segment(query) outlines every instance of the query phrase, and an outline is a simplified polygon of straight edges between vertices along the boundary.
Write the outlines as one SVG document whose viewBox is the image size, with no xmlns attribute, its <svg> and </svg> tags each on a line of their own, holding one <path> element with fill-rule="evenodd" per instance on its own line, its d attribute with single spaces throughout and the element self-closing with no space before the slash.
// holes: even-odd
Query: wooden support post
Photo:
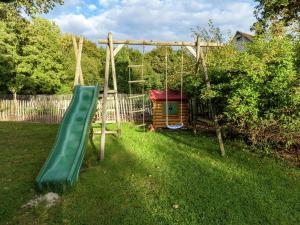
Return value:
<svg viewBox="0 0 300 225">
<path fill-rule="evenodd" d="M 82 71 L 81 64 L 81 59 L 83 44 L 83 37 L 80 38 L 79 42 L 79 46 L 77 46 L 77 42 L 75 37 L 74 36 L 72 37 L 75 54 L 76 62 L 76 69 L 75 73 L 74 86 L 79 84 L 83 85 L 84 83 Z"/>
<path fill-rule="evenodd" d="M 105 148 L 106 134 L 113 133 L 106 130 L 107 108 L 107 99 L 109 90 L 109 83 L 110 67 L 110 63 L 111 65 L 112 76 L 113 84 L 113 88 L 112 92 L 114 96 L 115 110 L 115 115 L 117 126 L 117 133 L 119 137 L 121 134 L 121 126 L 120 111 L 118 95 L 116 74 L 115 61 L 114 57 L 117 53 L 122 47 L 117 48 L 115 52 L 114 51 L 112 38 L 112 34 L 110 32 L 108 35 L 108 39 L 106 51 L 105 75 L 104 82 L 104 89 L 102 101 L 102 114 L 101 135 L 101 142 L 100 146 L 99 159 L 102 160 L 104 159 Z"/>
<path fill-rule="evenodd" d="M 200 57 L 201 41 L 199 36 L 197 36 L 196 47 L 195 58 L 196 56 L 195 72 L 195 76 L 198 76 L 199 69 Z M 197 96 L 193 96 L 192 103 L 192 115 L 193 120 L 192 123 L 193 127 L 193 131 L 195 134 L 197 130 L 196 127 L 197 114 L 196 112 L 197 100 L 196 102 Z M 191 51 L 190 48 L 189 50 Z"/>
<path fill-rule="evenodd" d="M 118 53 L 122 48 L 123 48 L 125 44 L 119 44 L 114 50 L 114 58 Z"/>
<path fill-rule="evenodd" d="M 104 158 L 105 148 L 106 133 L 105 135 L 106 129 L 106 123 L 107 111 L 106 107 L 108 91 L 109 87 L 108 88 L 109 77 L 110 59 L 110 49 L 109 45 L 107 45 L 106 52 L 105 74 L 104 83 L 104 88 L 102 102 L 102 115 L 101 134 L 101 140 L 99 156 L 98 158 L 101 160 L 105 159 Z"/>
<path fill-rule="evenodd" d="M 214 124 L 216 129 L 216 133 L 219 144 L 220 150 L 222 156 L 225 156 L 225 151 L 222 137 L 221 128 L 219 125 L 217 116 L 216 116 L 213 108 L 211 99 L 210 98 L 208 102 L 209 104 L 209 109 L 211 112 L 212 116 L 214 120 Z M 197 57 L 199 53 L 199 57 L 201 62 L 203 72 L 203 76 L 206 86 L 208 90 L 211 90 L 211 86 L 208 75 L 205 59 L 203 51 L 201 47 L 199 48 L 199 52 L 197 48 Z"/>
<path fill-rule="evenodd" d="M 197 54 L 194 48 L 195 47 L 190 46 L 186 46 L 186 47 L 192 55 L 196 58 L 197 58 Z"/>
<path fill-rule="evenodd" d="M 113 44 L 112 35 L 111 31 L 108 35 L 109 46 L 111 63 L 112 71 L 113 84 L 113 88 L 115 92 L 114 96 L 115 104 L 115 110 L 117 127 L 118 135 L 121 135 L 121 131 L 120 116 L 120 111 L 118 98 L 117 85 L 116 72 L 114 55 L 114 51 Z"/>
<path fill-rule="evenodd" d="M 78 54 L 77 54 L 80 59 L 80 63 L 79 64 L 80 68 L 79 75 L 79 83 L 82 85 L 84 85 L 84 81 L 83 76 L 81 64 L 81 58 L 83 46 L 83 37 L 81 37 L 79 41 L 79 43 Z"/>
</svg>

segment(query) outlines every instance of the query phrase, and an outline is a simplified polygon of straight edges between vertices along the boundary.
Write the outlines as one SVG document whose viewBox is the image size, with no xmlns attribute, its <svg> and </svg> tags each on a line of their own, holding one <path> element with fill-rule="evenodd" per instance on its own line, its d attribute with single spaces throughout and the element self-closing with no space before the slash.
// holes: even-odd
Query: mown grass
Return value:
<svg viewBox="0 0 300 225">
<path fill-rule="evenodd" d="M 96 160 L 97 152 L 89 144 L 79 180 L 73 189 L 63 195 L 60 203 L 55 207 L 47 209 L 42 205 L 33 209 L 24 209 L 20 207 L 36 195 L 34 188 L 34 179 L 51 149 L 58 127 L 57 125 L 49 125 L 14 123 L 0 123 L 0 224 L 85 224 L 89 225 L 98 224 L 278 224 L 300 224 L 300 170 L 268 158 L 261 158 L 256 155 L 242 151 L 242 145 L 235 142 L 226 143 L 227 157 L 223 158 L 219 156 L 215 137 L 199 134 L 195 136 L 187 131 L 175 132 L 167 131 L 155 133 L 144 133 L 136 130 L 127 124 L 123 124 L 123 134 L 121 138 L 109 137 L 107 141 L 106 158 L 102 163 Z M 100 145 L 97 137 L 95 138 L 96 145 Z"/>
</svg>

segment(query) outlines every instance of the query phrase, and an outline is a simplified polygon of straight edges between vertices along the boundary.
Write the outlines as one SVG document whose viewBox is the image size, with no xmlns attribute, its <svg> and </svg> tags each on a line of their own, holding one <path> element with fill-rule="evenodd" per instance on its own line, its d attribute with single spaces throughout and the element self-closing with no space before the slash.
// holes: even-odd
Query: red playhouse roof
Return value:
<svg viewBox="0 0 300 225">
<path fill-rule="evenodd" d="M 150 90 L 150 99 L 156 101 L 162 101 L 166 100 L 166 91 L 152 90 Z M 168 101 L 177 101 L 181 100 L 181 95 L 180 91 L 168 90 Z M 184 92 L 182 97 L 184 101 L 187 97 L 185 93 Z"/>
</svg>

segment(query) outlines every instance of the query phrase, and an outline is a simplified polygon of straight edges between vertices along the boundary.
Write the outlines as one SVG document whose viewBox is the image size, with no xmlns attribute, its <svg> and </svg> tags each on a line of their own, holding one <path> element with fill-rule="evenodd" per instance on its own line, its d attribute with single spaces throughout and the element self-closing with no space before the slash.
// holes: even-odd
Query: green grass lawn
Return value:
<svg viewBox="0 0 300 225">
<path fill-rule="evenodd" d="M 47 210 L 43 205 L 32 209 L 25 209 L 20 207 L 35 197 L 34 180 L 46 158 L 55 138 L 58 125 L 49 125 L 0 122 L 0 224 L 69 224 L 73 225 L 132 224 L 210 224 L 300 224 L 300 171 L 274 159 L 262 158 L 242 150 L 242 145 L 235 142 L 226 143 L 227 157 L 222 159 L 219 155 L 215 137 L 201 134 L 194 135 L 188 131 L 176 132 L 143 133 L 134 129 L 129 125 L 123 125 L 123 134 L 121 138 L 109 137 L 107 142 L 106 157 L 103 162 L 97 162 L 97 152 L 89 145 L 86 151 L 86 155 L 79 180 L 72 190 L 64 194 L 59 204 Z M 94 142 L 99 145 L 97 137 Z"/>
</svg>

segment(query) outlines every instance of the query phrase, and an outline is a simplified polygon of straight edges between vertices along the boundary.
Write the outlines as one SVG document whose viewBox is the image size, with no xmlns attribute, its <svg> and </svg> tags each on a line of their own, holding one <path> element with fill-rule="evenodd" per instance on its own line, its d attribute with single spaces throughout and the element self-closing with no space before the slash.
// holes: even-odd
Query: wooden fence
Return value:
<svg viewBox="0 0 300 225">
<path fill-rule="evenodd" d="M 24 121 L 48 123 L 58 123 L 62 120 L 63 116 L 69 105 L 72 97 L 71 95 L 46 96 L 46 95 L 31 96 L 27 95 L 23 95 L 17 96 L 17 100 L 12 100 L 11 96 L 0 96 L 0 121 Z M 121 121 L 130 121 L 130 104 L 132 104 L 133 111 L 142 108 L 142 104 L 143 100 L 142 97 L 138 98 L 129 99 L 127 94 L 119 94 L 119 102 Z M 112 96 L 109 96 L 107 103 L 107 121 L 111 122 L 115 121 L 115 105 Z M 101 121 L 102 103 L 101 97 L 98 101 L 97 109 L 94 120 L 97 121 Z M 146 119 L 150 120 L 151 114 L 151 106 L 150 102 L 147 97 L 145 100 L 145 107 L 146 111 L 145 113 Z M 135 114 L 133 118 L 134 121 L 138 121 L 142 118 L 142 114 Z"/>
</svg>

